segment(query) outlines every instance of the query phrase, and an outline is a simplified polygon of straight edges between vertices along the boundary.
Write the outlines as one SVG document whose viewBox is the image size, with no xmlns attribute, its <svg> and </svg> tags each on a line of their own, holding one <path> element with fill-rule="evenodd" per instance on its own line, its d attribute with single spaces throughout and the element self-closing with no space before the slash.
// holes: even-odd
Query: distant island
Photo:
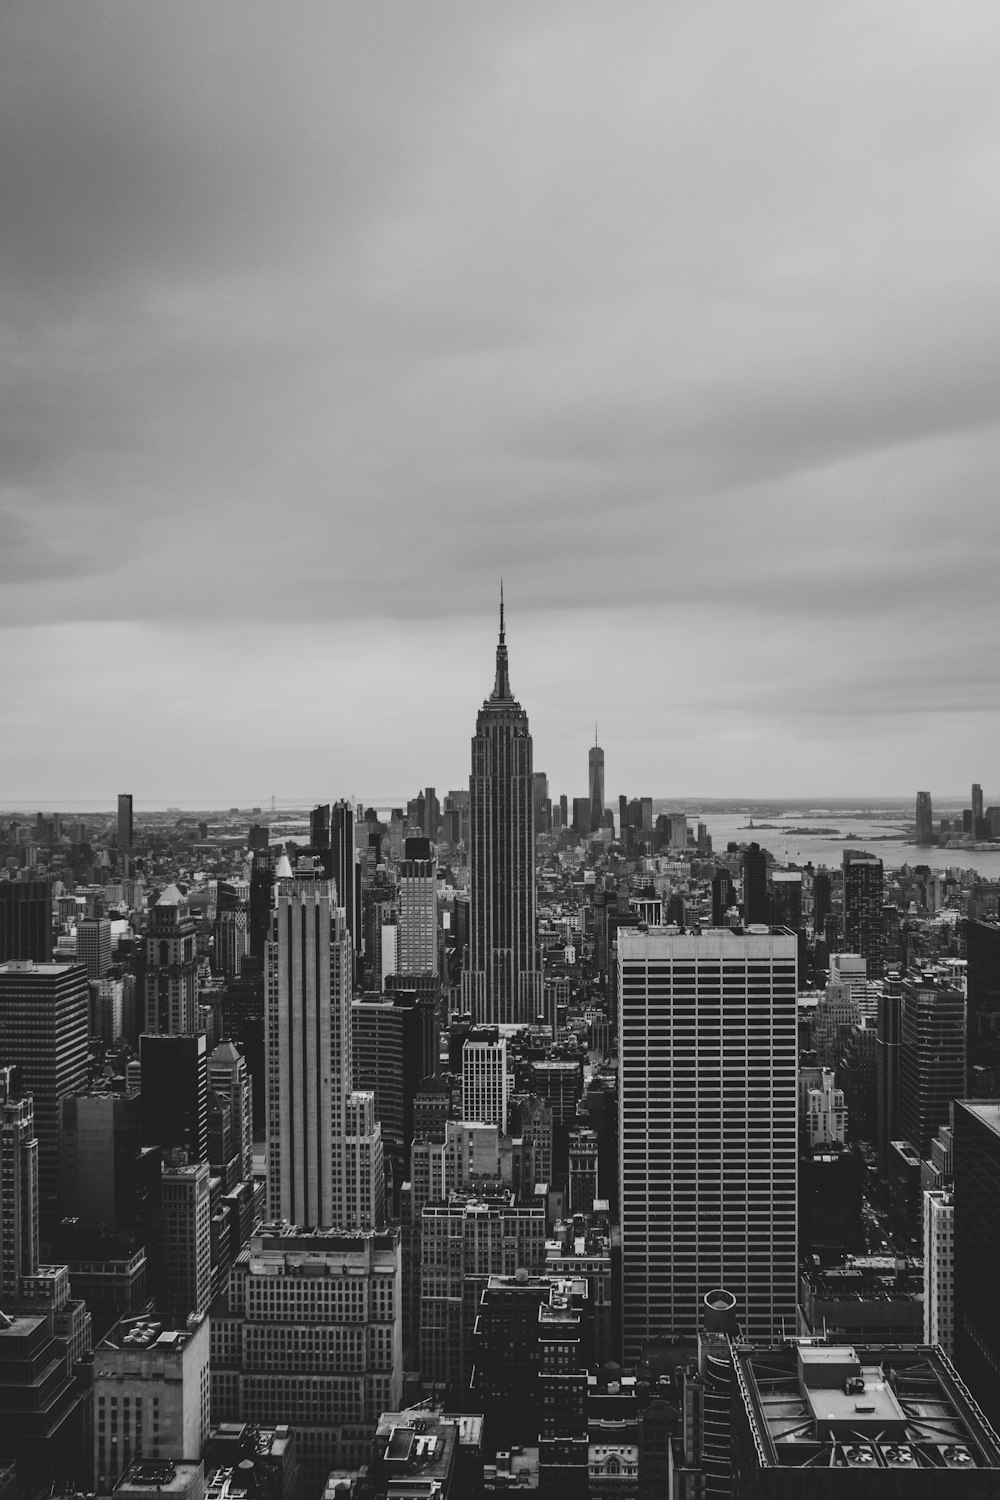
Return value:
<svg viewBox="0 0 1000 1500">
<path fill-rule="evenodd" d="M 740 831 L 745 829 L 753 831 L 765 830 L 770 831 L 778 831 L 799 836 L 803 835 L 814 836 L 841 836 L 841 829 L 834 827 L 813 827 L 799 826 L 789 827 L 784 824 L 756 823 L 752 821 L 746 825 L 740 825 Z"/>
</svg>

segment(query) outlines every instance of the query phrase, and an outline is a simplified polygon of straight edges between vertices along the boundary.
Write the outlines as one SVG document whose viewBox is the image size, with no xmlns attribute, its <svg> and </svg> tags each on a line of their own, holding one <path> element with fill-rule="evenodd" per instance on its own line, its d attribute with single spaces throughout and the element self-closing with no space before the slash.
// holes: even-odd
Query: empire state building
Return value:
<svg viewBox="0 0 1000 1500">
<path fill-rule="evenodd" d="M 532 746 L 526 713 L 513 696 L 509 682 L 502 591 L 494 689 L 479 711 L 473 745 L 470 784 L 471 843 L 471 892 L 469 970 L 463 978 L 466 999 L 477 1021 L 492 1024 L 534 1021 L 542 1002 L 542 975 L 537 965 Z"/>
</svg>

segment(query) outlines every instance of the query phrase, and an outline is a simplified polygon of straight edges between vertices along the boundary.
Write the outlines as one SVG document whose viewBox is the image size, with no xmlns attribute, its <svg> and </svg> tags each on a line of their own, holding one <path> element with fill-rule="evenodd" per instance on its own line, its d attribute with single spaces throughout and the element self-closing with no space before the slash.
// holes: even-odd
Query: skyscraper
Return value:
<svg viewBox="0 0 1000 1500">
<path fill-rule="evenodd" d="M 1000 1299 L 996 1294 L 997 1247 L 1000 1242 L 1000 1110 L 996 1101 L 956 1100 L 954 1107 L 953 1163 L 954 1167 L 954 1343 L 956 1364 L 991 1422 L 1000 1422 Z"/>
<path fill-rule="evenodd" d="M 145 945 L 145 1032 L 175 1035 L 194 1032 L 195 1027 L 198 963 L 195 940 L 196 925 L 190 914 L 187 902 L 176 885 L 171 884 L 164 889 L 150 912 Z"/>
<path fill-rule="evenodd" d="M 0 963 L 12 960 L 28 960 L 38 963 L 47 963 L 52 956 L 53 946 L 51 885 L 45 881 L 6 881 L 0 881 Z"/>
<path fill-rule="evenodd" d="M 437 864 L 432 857 L 430 841 L 425 838 L 412 838 L 405 841 L 405 858 L 400 862 L 398 895 L 399 903 L 399 919 L 397 973 L 416 974 L 438 971 Z"/>
<path fill-rule="evenodd" d="M 536 959 L 532 741 L 526 713 L 513 696 L 509 680 L 502 594 L 494 689 L 479 711 L 473 745 L 470 784 L 471 818 L 471 921 L 469 971 L 463 978 L 467 999 L 478 1021 L 501 1023 L 533 1020 L 542 999 L 541 976 Z"/>
<path fill-rule="evenodd" d="M 595 832 L 603 825 L 604 815 L 604 752 L 597 742 L 597 731 L 595 723 L 595 741 L 588 754 L 588 783 L 590 803 L 590 829 Z"/>
<path fill-rule="evenodd" d="M 205 1032 L 185 1035 L 144 1034 L 140 1039 L 142 1136 L 144 1145 L 157 1145 L 167 1150 L 183 1147 L 192 1163 L 208 1161 L 208 1052 Z"/>
<path fill-rule="evenodd" d="M 966 1081 L 966 1001 L 961 990 L 933 977 L 921 976 L 913 980 L 903 980 L 900 1013 L 899 1088 L 899 1137 L 914 1144 L 922 1158 L 930 1156 L 931 1141 L 941 1125 L 948 1124 L 952 1100 L 963 1095 Z"/>
<path fill-rule="evenodd" d="M 988 830 L 984 823 L 984 802 L 981 784 L 973 783 L 971 790 L 972 833 L 975 839 L 988 836 Z"/>
<path fill-rule="evenodd" d="M 986 1098 L 1000 1096 L 1000 924 L 969 918 L 963 924 L 967 961 L 967 996 L 968 1000 L 967 1059 L 968 1077 L 967 1092 L 970 1097 Z"/>
<path fill-rule="evenodd" d="M 133 794 L 119 794 L 117 800 L 117 836 L 119 857 L 123 872 L 129 870 L 133 849 Z"/>
<path fill-rule="evenodd" d="M 511 1076 L 508 1067 L 506 1039 L 497 1039 L 495 1034 L 483 1038 L 470 1036 L 462 1050 L 462 1117 L 464 1121 L 496 1124 L 502 1132 L 507 1130 L 508 1101 L 511 1090 Z"/>
<path fill-rule="evenodd" d="M 355 952 L 361 949 L 361 917 L 358 901 L 355 844 L 355 810 L 349 801 L 341 799 L 333 805 L 331 819 L 331 844 L 333 852 L 333 877 L 335 882 L 337 902 L 343 910 L 347 929 Z"/>
<path fill-rule="evenodd" d="M 883 923 L 883 863 L 874 855 L 865 851 L 845 850 L 843 854 L 843 894 L 844 944 L 846 951 L 859 954 L 866 959 L 868 978 L 881 980 L 885 967 L 885 937 Z"/>
<path fill-rule="evenodd" d="M 331 809 L 329 804 L 320 804 L 312 809 L 310 816 L 310 846 L 314 849 L 329 849 L 331 841 Z"/>
<path fill-rule="evenodd" d="M 77 961 L 84 966 L 91 982 L 105 979 L 111 966 L 111 921 L 104 917 L 86 917 L 77 922 Z"/>
<path fill-rule="evenodd" d="M 637 1359 L 642 1342 L 654 1333 L 697 1333 L 704 1296 L 720 1286 L 736 1295 L 744 1333 L 757 1340 L 795 1331 L 796 1315 L 797 1022 L 796 995 L 797 941 L 793 934 L 774 931 L 749 934 L 722 928 L 686 935 L 625 928 L 619 931 L 618 1024 L 620 1056 L 619 1131 L 624 1361 Z"/>
<path fill-rule="evenodd" d="M 303 861 L 294 875 L 284 856 L 277 866 L 271 937 L 267 945 L 266 1045 L 268 1182 L 269 1214 L 294 1224 L 346 1228 L 376 1228 L 381 1221 L 384 1201 L 381 1129 L 374 1121 L 374 1098 L 368 1093 L 351 1093 L 351 943 L 343 910 L 334 904 L 332 883 Z"/>
<path fill-rule="evenodd" d="M 766 854 L 755 841 L 744 849 L 742 863 L 744 918 L 747 924 L 765 924 L 769 921 L 770 909 L 767 882 L 767 869 Z"/>
<path fill-rule="evenodd" d="M 43 1229 L 51 1228 L 58 1202 L 59 1168 L 59 1102 L 64 1096 L 82 1091 L 88 1083 L 88 1057 L 89 993 L 86 972 L 81 966 L 48 963 L 12 962 L 0 966 L 0 1063 L 20 1065 L 22 1088 L 33 1095 L 35 1129 L 39 1143 L 38 1158 L 39 1200 Z"/>
<path fill-rule="evenodd" d="M 933 841 L 933 820 L 931 795 L 929 791 L 918 791 L 916 795 L 915 817 L 916 829 L 916 843 L 920 846 L 930 845 Z"/>
<path fill-rule="evenodd" d="M 38 1269 L 39 1254 L 38 1233 L 38 1144 L 35 1136 L 33 1098 L 21 1088 L 20 1069 L 14 1066 L 0 1066 L 0 1305 L 8 1307 L 20 1297 L 22 1277 L 34 1275 Z"/>
</svg>

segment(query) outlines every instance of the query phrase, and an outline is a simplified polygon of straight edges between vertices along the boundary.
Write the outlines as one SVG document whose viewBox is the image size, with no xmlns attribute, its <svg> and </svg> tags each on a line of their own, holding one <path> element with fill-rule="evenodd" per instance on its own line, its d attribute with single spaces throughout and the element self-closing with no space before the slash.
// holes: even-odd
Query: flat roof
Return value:
<svg viewBox="0 0 1000 1500">
<path fill-rule="evenodd" d="M 763 1467 L 975 1468 L 1000 1474 L 1000 1439 L 978 1409 L 947 1356 L 936 1346 L 912 1344 L 831 1344 L 793 1339 L 776 1348 L 735 1342 L 733 1349 L 745 1411 Z"/>
<path fill-rule="evenodd" d="M 958 1105 L 979 1120 L 995 1133 L 1000 1134 L 1000 1104 L 995 1100 L 990 1101 L 970 1100 L 956 1100 Z"/>
</svg>

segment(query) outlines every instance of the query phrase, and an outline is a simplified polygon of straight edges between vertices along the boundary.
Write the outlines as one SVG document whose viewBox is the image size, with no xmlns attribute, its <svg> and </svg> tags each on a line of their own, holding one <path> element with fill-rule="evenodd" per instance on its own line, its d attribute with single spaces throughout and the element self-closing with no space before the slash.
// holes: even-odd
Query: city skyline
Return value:
<svg viewBox="0 0 1000 1500">
<path fill-rule="evenodd" d="M 610 788 L 768 796 L 877 796 L 986 778 L 1000 723 L 993 685 L 992 479 L 1000 453 L 993 385 L 1000 215 L 994 192 L 1000 16 L 985 3 L 944 10 L 903 5 L 631 7 L 628 20 L 584 6 L 306 8 L 291 26 L 262 6 L 76 7 L 18 0 L 4 8 L 0 121 L 8 148 L 0 172 L 9 229 L 2 255 L 6 443 L 0 466 L 0 789 L 16 801 L 89 800 L 141 782 L 170 801 L 220 801 L 260 789 L 367 795 L 421 776 L 399 724 L 420 724 L 421 758 L 440 784 L 460 785 L 500 573 L 539 767 L 570 794 L 586 794 L 579 766 L 598 717 Z M 55 712 L 86 732 L 52 736 Z"/>
</svg>

